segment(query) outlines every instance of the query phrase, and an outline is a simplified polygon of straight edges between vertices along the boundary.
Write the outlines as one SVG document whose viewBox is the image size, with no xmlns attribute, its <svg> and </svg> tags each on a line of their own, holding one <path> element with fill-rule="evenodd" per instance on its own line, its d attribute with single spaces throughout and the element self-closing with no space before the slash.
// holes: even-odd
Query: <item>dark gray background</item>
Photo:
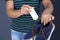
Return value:
<svg viewBox="0 0 60 40">
<path fill-rule="evenodd" d="M 11 40 L 10 37 L 10 31 L 11 19 L 7 17 L 6 13 L 5 4 L 5 0 L 0 0 L 0 40 Z M 60 7 L 59 3 L 60 5 L 60 0 L 52 0 L 55 10 L 54 13 L 55 18 L 56 16 L 54 23 L 55 21 L 56 27 L 56 28 L 52 36 L 51 40 L 60 40 L 60 23 L 59 25 L 60 21 Z"/>
<path fill-rule="evenodd" d="M 7 17 L 5 9 L 5 1 L 4 0 L 0 0 L 0 40 L 10 40 L 10 22 L 11 22 L 10 18 Z"/>
</svg>

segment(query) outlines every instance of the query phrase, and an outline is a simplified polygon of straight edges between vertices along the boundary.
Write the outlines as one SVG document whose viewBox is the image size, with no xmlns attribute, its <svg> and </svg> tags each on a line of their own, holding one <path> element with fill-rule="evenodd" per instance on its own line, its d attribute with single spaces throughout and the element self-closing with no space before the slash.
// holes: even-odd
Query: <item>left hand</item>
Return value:
<svg viewBox="0 0 60 40">
<path fill-rule="evenodd" d="M 45 25 L 49 22 L 53 20 L 54 20 L 55 17 L 51 14 L 44 13 L 43 15 L 42 13 L 41 19 L 41 23 L 43 23 Z"/>
</svg>

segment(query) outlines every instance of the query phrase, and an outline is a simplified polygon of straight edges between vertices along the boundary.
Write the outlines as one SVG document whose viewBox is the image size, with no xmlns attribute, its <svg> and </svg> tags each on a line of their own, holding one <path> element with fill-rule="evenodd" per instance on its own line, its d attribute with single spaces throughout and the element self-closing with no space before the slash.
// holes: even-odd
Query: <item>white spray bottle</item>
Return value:
<svg viewBox="0 0 60 40">
<path fill-rule="evenodd" d="M 36 20 L 34 21 L 38 20 L 38 16 L 35 10 L 34 11 L 34 7 L 32 7 L 31 10 L 30 15 L 32 16 L 33 20 Z"/>
</svg>

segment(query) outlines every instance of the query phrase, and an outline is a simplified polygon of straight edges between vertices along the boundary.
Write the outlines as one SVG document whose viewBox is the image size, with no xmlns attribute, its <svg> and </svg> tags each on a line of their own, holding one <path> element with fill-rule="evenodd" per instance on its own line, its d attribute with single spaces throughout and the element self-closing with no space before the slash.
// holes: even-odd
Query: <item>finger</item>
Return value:
<svg viewBox="0 0 60 40">
<path fill-rule="evenodd" d="M 46 23 L 46 16 L 45 14 L 43 20 L 45 26 Z"/>
<path fill-rule="evenodd" d="M 24 10 L 24 14 L 28 14 L 29 12 L 26 10 Z"/>
<path fill-rule="evenodd" d="M 27 13 L 25 9 L 23 8 L 22 7 L 21 12 L 22 14 L 26 14 Z"/>
<path fill-rule="evenodd" d="M 21 8 L 29 13 L 30 9 L 27 8 L 27 7 L 23 7 Z"/>
<path fill-rule="evenodd" d="M 27 15 L 28 13 L 26 10 L 24 14 Z"/>
<path fill-rule="evenodd" d="M 41 18 L 41 23 L 43 23 L 43 15 Z"/>
<path fill-rule="evenodd" d="M 25 7 L 29 9 L 31 9 L 31 6 L 30 6 L 26 4 L 27 5 L 23 5 L 23 7 Z"/>
<path fill-rule="evenodd" d="M 49 16 L 46 17 L 46 21 L 45 26 L 49 21 Z"/>
<path fill-rule="evenodd" d="M 32 6 L 26 5 L 26 7 L 30 9 L 31 7 Z"/>
<path fill-rule="evenodd" d="M 51 17 L 48 19 L 50 23 L 51 20 Z"/>
<path fill-rule="evenodd" d="M 31 12 L 31 9 L 25 8 L 28 12 Z"/>
<path fill-rule="evenodd" d="M 23 9 L 28 11 L 29 13 L 31 10 L 29 8 L 25 7 L 23 7 Z"/>
<path fill-rule="evenodd" d="M 25 7 L 25 9 L 26 11 L 30 12 L 30 9 L 29 9 Z"/>
<path fill-rule="evenodd" d="M 25 4 L 21 7 L 26 7 L 26 4 Z"/>
</svg>

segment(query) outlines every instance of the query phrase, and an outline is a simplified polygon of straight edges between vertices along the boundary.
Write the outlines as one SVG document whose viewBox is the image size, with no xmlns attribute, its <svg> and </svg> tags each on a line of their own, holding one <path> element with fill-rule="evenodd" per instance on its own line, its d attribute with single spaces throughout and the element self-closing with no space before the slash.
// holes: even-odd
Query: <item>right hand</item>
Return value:
<svg viewBox="0 0 60 40">
<path fill-rule="evenodd" d="M 30 13 L 28 12 L 32 11 L 30 10 L 31 8 L 32 7 L 28 5 L 24 5 L 22 6 L 20 11 L 22 15 L 26 15 Z"/>
</svg>

